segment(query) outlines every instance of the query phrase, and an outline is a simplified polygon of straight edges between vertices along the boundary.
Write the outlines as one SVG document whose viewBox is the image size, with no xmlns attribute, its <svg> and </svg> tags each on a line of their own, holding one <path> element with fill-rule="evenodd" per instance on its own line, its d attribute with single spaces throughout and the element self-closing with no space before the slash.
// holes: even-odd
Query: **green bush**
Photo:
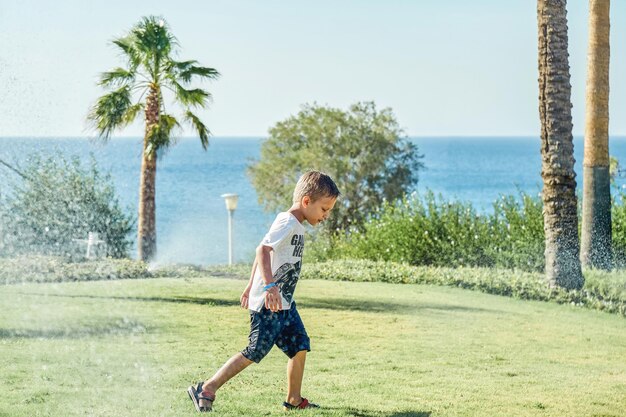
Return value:
<svg viewBox="0 0 626 417">
<path fill-rule="evenodd" d="M 367 219 L 361 230 L 354 228 L 343 233 L 334 235 L 323 232 L 311 236 L 306 255 L 308 260 L 321 261 L 333 259 L 364 259 L 389 261 L 419 265 L 457 267 L 466 266 L 515 268 L 527 271 L 543 271 L 545 264 L 544 251 L 545 247 L 543 226 L 542 203 L 540 197 L 521 192 L 518 197 L 511 195 L 501 196 L 493 203 L 493 211 L 488 214 L 476 212 L 470 203 L 455 201 L 449 202 L 429 191 L 422 196 L 415 194 L 393 203 L 386 202 Z M 626 194 L 617 188 L 614 192 L 612 208 L 612 236 L 615 268 L 626 268 Z M 583 221 L 579 219 L 579 227 Z"/>
<path fill-rule="evenodd" d="M 346 110 L 313 104 L 303 106 L 299 113 L 279 122 L 270 129 L 268 139 L 262 143 L 260 159 L 249 166 L 248 172 L 260 201 L 266 209 L 272 211 L 291 206 L 293 188 L 301 174 L 310 169 L 318 169 L 330 175 L 338 185 L 341 195 L 330 218 L 322 224 L 322 228 L 332 233 L 352 227 L 359 229 L 369 214 L 382 204 L 385 199 L 392 201 L 413 190 L 418 180 L 418 173 L 423 166 L 417 146 L 406 138 L 391 109 L 387 108 L 379 110 L 373 102 L 360 102 L 352 105 Z"/>
<path fill-rule="evenodd" d="M 376 218 L 372 218 L 365 228 L 365 233 L 359 236 L 348 249 L 365 254 L 366 258 L 414 264 L 459 266 L 481 264 L 492 264 L 492 260 L 487 255 L 489 225 L 484 218 L 478 215 L 469 203 L 438 201 L 432 193 L 428 193 L 424 198 L 414 196 L 395 204 L 387 203 L 381 210 Z"/>
<path fill-rule="evenodd" d="M 626 195 L 622 192 L 618 192 L 613 199 L 612 212 L 611 214 L 612 218 L 612 239 L 614 254 L 614 262 L 616 267 L 621 268 L 626 267 Z"/>
<path fill-rule="evenodd" d="M 5 255 L 34 254 L 72 256 L 82 256 L 86 247 L 75 239 L 86 239 L 89 232 L 96 232 L 105 244 L 98 248 L 98 253 L 117 258 L 126 257 L 132 243 L 129 236 L 134 224 L 133 217 L 121 210 L 110 175 L 102 175 L 98 169 L 93 156 L 89 166 L 83 168 L 77 156 L 68 161 L 61 153 L 49 156 L 35 155 L 29 158 L 26 167 L 22 169 L 23 178 L 10 184 L 9 192 L 0 200 L 0 252 Z"/>
<path fill-rule="evenodd" d="M 365 223 L 363 232 L 354 229 L 340 235 L 321 234 L 313 239 L 309 257 L 314 260 L 341 259 L 345 258 L 379 260 L 422 265 L 454 267 L 471 266 L 517 268 L 529 271 L 538 271 L 544 268 L 543 220 L 539 198 L 522 193 L 520 201 L 511 196 L 503 196 L 494 203 L 493 214 L 478 214 L 470 203 L 446 201 L 428 191 L 424 196 L 415 194 L 394 203 L 387 202 Z"/>
<path fill-rule="evenodd" d="M 512 196 L 501 196 L 493 205 L 493 214 L 489 216 L 491 228 L 491 247 L 493 252 L 494 264 L 499 267 L 510 268 L 517 268 L 528 271 L 543 271 L 545 266 L 544 252 L 545 248 L 542 207 L 541 199 L 522 192 L 519 199 Z"/>
</svg>

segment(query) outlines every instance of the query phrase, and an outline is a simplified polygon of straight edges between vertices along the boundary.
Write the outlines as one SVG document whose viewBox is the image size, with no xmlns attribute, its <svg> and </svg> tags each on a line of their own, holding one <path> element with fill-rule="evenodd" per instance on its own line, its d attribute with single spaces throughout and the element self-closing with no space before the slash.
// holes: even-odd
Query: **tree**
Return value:
<svg viewBox="0 0 626 417">
<path fill-rule="evenodd" d="M 202 147 L 207 150 L 210 131 L 191 108 L 207 108 L 211 94 L 203 89 L 190 87 L 191 81 L 216 79 L 220 74 L 214 69 L 200 66 L 196 60 L 178 61 L 173 58 L 178 49 L 178 42 L 163 19 L 152 16 L 144 18 L 130 30 L 126 36 L 114 40 L 113 44 L 119 48 L 127 60 L 127 67 L 119 67 L 101 74 L 99 85 L 111 91 L 98 99 L 91 109 L 88 118 L 94 125 L 101 139 L 108 140 L 114 131 L 125 127 L 134 121 L 143 110 L 145 123 L 139 193 L 138 228 L 138 258 L 147 262 L 155 256 L 156 246 L 155 191 L 156 182 L 157 156 L 174 144 L 172 137 L 174 130 L 181 127 L 180 121 L 165 111 L 163 90 L 171 91 L 174 99 L 183 109 L 182 120 L 190 125 L 198 134 Z"/>
<path fill-rule="evenodd" d="M 611 199 L 610 188 L 611 183 L 608 128 L 609 124 L 609 94 L 610 20 L 609 16 L 610 0 L 589 0 L 589 36 L 586 99 L 586 116 L 583 173 L 583 198 L 581 238 L 581 261 L 583 265 L 605 269 L 610 269 L 612 265 Z"/>
<path fill-rule="evenodd" d="M 360 228 L 367 217 L 386 200 L 391 201 L 400 198 L 417 183 L 419 170 L 422 166 L 416 145 L 405 139 L 392 111 L 388 108 L 378 111 L 373 102 L 363 102 L 351 105 L 348 111 L 316 105 L 305 105 L 298 114 L 278 123 L 269 130 L 270 136 L 262 145 L 260 160 L 249 166 L 249 173 L 261 203 L 269 210 L 287 209 L 292 203 L 293 189 L 300 175 L 310 169 L 322 170 L 332 176 L 342 193 L 332 215 L 327 221 L 326 229 L 334 232 L 352 227 Z"/>
<path fill-rule="evenodd" d="M 571 89 L 568 56 L 568 41 L 566 7 L 566 0 L 538 0 L 538 28 L 539 110 L 541 125 L 541 145 L 543 189 L 542 193 L 545 239 L 546 277 L 550 285 L 563 287 L 568 289 L 581 288 L 584 284 L 579 257 L 578 226 L 576 188 L 573 151 L 571 104 Z"/>
<path fill-rule="evenodd" d="M 106 255 L 117 258 L 126 257 L 131 246 L 129 235 L 134 225 L 134 219 L 120 207 L 110 175 L 102 175 L 92 157 L 90 166 L 85 167 L 81 165 L 77 156 L 69 160 L 59 153 L 44 157 L 37 154 L 30 156 L 26 168 L 18 170 L 11 168 L 20 175 L 20 180 L 12 182 L 8 192 L 0 202 L 0 246 L 6 254 L 20 253 L 71 256 L 84 254 L 85 247 L 76 243 L 74 239 L 86 239 L 89 232 L 97 232 L 105 244 L 102 250 Z"/>
</svg>

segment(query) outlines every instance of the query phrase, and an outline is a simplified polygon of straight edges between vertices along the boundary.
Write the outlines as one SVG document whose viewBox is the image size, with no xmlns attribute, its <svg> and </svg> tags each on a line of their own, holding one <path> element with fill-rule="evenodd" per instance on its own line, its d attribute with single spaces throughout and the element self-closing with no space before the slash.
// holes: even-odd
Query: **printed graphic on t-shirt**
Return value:
<svg viewBox="0 0 626 417">
<path fill-rule="evenodd" d="M 304 246 L 304 235 L 298 234 L 294 234 L 291 240 L 291 245 L 294 246 L 293 252 L 292 256 L 297 257 L 302 257 Z"/>
<path fill-rule="evenodd" d="M 289 303 L 291 303 L 293 298 L 293 294 L 298 280 L 301 268 L 301 261 L 294 264 L 288 263 L 283 264 L 275 273 L 273 277 L 284 299 Z"/>
</svg>

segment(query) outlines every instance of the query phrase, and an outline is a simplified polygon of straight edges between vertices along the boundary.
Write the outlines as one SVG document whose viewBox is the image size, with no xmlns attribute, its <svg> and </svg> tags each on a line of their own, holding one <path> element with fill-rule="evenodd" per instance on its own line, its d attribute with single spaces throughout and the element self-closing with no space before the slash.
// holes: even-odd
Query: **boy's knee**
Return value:
<svg viewBox="0 0 626 417">
<path fill-rule="evenodd" d="M 269 348 L 262 346 L 257 346 L 250 345 L 244 349 L 241 353 L 245 358 L 253 362 L 258 364 L 269 352 L 271 345 Z"/>
<path fill-rule="evenodd" d="M 294 353 L 288 354 L 289 358 L 293 360 L 301 360 L 306 357 L 307 352 L 311 351 L 306 349 L 305 350 L 301 350 Z"/>
<path fill-rule="evenodd" d="M 295 342 L 290 344 L 286 346 L 282 349 L 287 355 L 291 359 L 292 359 L 302 352 L 302 353 L 306 354 L 306 353 L 311 351 L 310 340 L 308 336 L 302 336 L 295 341 Z"/>
</svg>

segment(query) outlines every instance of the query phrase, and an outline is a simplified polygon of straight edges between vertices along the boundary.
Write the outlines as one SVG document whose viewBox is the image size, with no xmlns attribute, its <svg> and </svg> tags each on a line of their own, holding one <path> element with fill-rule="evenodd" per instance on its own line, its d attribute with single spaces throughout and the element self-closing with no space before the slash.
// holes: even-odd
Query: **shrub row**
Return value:
<svg viewBox="0 0 626 417">
<path fill-rule="evenodd" d="M 317 261 L 336 259 L 369 259 L 430 266 L 455 267 L 473 266 L 521 269 L 525 271 L 543 271 L 545 266 L 542 203 L 539 197 L 521 193 L 520 197 L 502 196 L 495 202 L 491 213 L 478 213 L 470 203 L 455 201 L 451 202 L 428 192 L 422 196 L 416 194 L 394 203 L 388 202 L 371 216 L 362 228 L 334 235 L 322 234 L 313 237 L 313 242 L 307 249 L 307 259 Z M 613 244 L 617 267 L 626 265 L 626 197 L 619 193 L 613 205 Z"/>
<path fill-rule="evenodd" d="M 11 284 L 31 282 L 58 282 L 103 280 L 148 278 L 153 276 L 144 263 L 128 259 L 102 259 L 95 261 L 69 262 L 65 257 L 38 256 L 19 256 L 15 257 L 0 257 L 0 284 Z"/>
<path fill-rule="evenodd" d="M 165 277 L 175 278 L 212 277 L 235 278 L 249 277 L 250 265 L 238 264 L 231 266 L 217 266 L 201 267 L 193 265 L 168 265 L 161 267 L 150 267 L 146 264 L 137 260 L 104 258 L 89 260 L 70 261 L 64 256 L 47 256 L 29 255 L 31 256 L 0 257 L 0 284 L 40 283 L 128 279 L 154 278 Z"/>
</svg>

